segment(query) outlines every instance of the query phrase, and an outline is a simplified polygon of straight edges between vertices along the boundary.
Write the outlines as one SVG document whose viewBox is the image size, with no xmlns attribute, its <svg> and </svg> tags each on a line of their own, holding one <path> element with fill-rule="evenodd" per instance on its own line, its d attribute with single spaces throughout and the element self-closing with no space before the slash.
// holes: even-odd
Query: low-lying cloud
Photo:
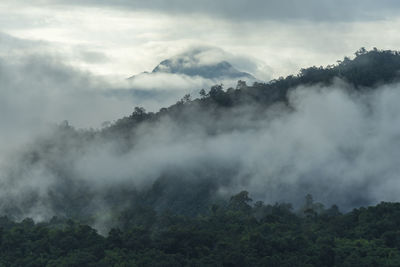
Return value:
<svg viewBox="0 0 400 267">
<path fill-rule="evenodd" d="M 77 132 L 70 128 L 60 129 L 44 138 L 33 141 L 25 154 L 17 154 L 1 169 L 2 199 L 0 210 L 4 213 L 17 210 L 16 217 L 31 216 L 38 220 L 47 219 L 54 215 L 72 215 L 68 203 L 74 203 L 78 199 L 82 205 L 79 212 L 90 214 L 110 214 L 114 207 L 112 203 L 127 190 L 146 190 L 161 177 L 178 178 L 184 181 L 201 182 L 202 178 L 214 185 L 214 194 L 228 196 L 242 190 L 248 190 L 254 199 L 272 203 L 276 201 L 291 202 L 298 206 L 307 193 L 313 194 L 314 198 L 328 205 L 337 204 L 345 210 L 363 205 L 375 204 L 381 201 L 400 201 L 397 193 L 400 189 L 398 160 L 399 156 L 400 95 L 399 84 L 388 85 L 368 92 L 358 93 L 342 81 L 337 81 L 332 87 L 301 87 L 291 91 L 289 98 L 290 109 L 279 103 L 262 112 L 253 105 L 238 107 L 222 113 L 215 120 L 212 110 L 198 109 L 194 103 L 179 120 L 167 116 L 158 121 L 146 123 L 135 129 L 127 140 L 119 135 L 107 135 Z M 129 199 L 118 201 L 120 206 L 129 205 Z"/>
<path fill-rule="evenodd" d="M 60 123 L 65 120 L 79 128 L 99 128 L 104 121 L 113 121 L 132 112 L 135 106 L 141 106 L 152 111 L 156 111 L 160 108 L 174 103 L 187 93 L 193 91 L 201 89 L 202 82 L 197 83 L 192 80 L 183 80 L 178 77 L 176 82 L 172 83 L 170 87 L 177 86 L 175 91 L 165 90 L 164 85 L 159 79 L 146 80 L 141 83 L 133 84 L 125 80 L 110 79 L 94 75 L 67 64 L 63 56 L 49 49 L 46 43 L 18 39 L 5 34 L 0 35 L 0 39 L 5 41 L 0 44 L 0 122 L 2 129 L 0 136 L 0 140 L 3 151 L 0 155 L 0 160 L 6 154 L 7 148 L 31 140 L 33 136 L 47 131 L 50 125 Z"/>
</svg>

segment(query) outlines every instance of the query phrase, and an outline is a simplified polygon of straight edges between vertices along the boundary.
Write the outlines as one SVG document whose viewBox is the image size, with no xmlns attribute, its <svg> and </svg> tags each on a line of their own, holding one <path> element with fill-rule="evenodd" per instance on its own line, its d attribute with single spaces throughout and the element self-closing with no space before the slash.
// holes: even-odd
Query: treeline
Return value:
<svg viewBox="0 0 400 267">
<path fill-rule="evenodd" d="M 325 210 L 321 204 L 313 202 L 311 196 L 307 196 L 306 202 L 301 210 L 293 212 L 292 205 L 283 203 L 271 205 L 266 205 L 261 202 L 252 204 L 247 192 L 243 191 L 226 202 L 211 206 L 208 214 L 195 217 L 180 216 L 165 212 L 159 215 L 152 211 L 135 213 L 135 222 L 131 221 L 124 229 L 113 228 L 107 236 L 99 235 L 93 228 L 73 221 L 54 218 L 49 222 L 36 224 L 30 219 L 26 219 L 19 223 L 13 222 L 5 217 L 0 218 L 0 266 L 149 266 L 322 266 L 400 266 L 400 203 L 381 203 L 373 207 L 355 209 L 347 214 L 341 214 L 335 205 Z"/>
<path fill-rule="evenodd" d="M 336 77 L 346 82 L 354 88 L 347 88 L 350 90 L 362 91 L 371 90 L 380 85 L 399 81 L 400 59 L 400 52 L 398 51 L 373 49 L 368 51 L 364 48 L 360 48 L 356 53 L 353 59 L 346 57 L 342 60 L 338 60 L 336 64 L 329 65 L 325 67 L 321 66 L 317 67 L 315 66 L 301 69 L 297 75 L 291 75 L 272 80 L 267 83 L 261 83 L 257 82 L 252 85 L 247 85 L 244 81 L 239 81 L 236 88 L 224 88 L 222 84 L 213 86 L 207 91 L 203 89 L 200 92 L 200 98 L 192 99 L 190 95 L 186 95 L 174 105 L 167 108 L 161 108 L 159 112 L 147 112 L 142 108 L 137 107 L 131 115 L 118 120 L 109 127 L 103 130 L 104 133 L 127 131 L 134 127 L 139 123 L 155 121 L 163 117 L 168 116 L 185 121 L 191 120 L 184 115 L 191 112 L 194 109 L 201 109 L 206 112 L 212 109 L 216 116 L 226 108 L 249 104 L 253 106 L 257 106 L 263 110 L 269 108 L 272 104 L 281 103 L 288 104 L 288 92 L 299 86 L 306 86 L 321 85 L 328 86 L 333 84 Z"/>
</svg>

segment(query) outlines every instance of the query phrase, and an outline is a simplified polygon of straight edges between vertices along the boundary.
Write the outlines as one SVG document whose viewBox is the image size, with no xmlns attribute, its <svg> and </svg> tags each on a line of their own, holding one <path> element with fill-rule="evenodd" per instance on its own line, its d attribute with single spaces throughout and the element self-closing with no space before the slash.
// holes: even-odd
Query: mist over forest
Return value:
<svg viewBox="0 0 400 267">
<path fill-rule="evenodd" d="M 380 223 L 377 214 L 385 213 L 390 223 L 397 220 L 398 200 L 399 147 L 400 101 L 399 85 L 400 53 L 396 51 L 360 48 L 352 58 L 346 57 L 331 66 L 302 68 L 298 74 L 270 81 L 248 84 L 240 79 L 236 86 L 227 88 L 220 83 L 199 91 L 198 95 L 186 94 L 176 103 L 153 112 L 139 106 L 133 107 L 131 113 L 106 123 L 97 129 L 76 127 L 66 120 L 57 124 L 48 124 L 40 131 L 31 131 L 17 142 L 2 152 L 0 202 L 1 225 L 7 240 L 13 240 L 12 231 L 22 231 L 25 241 L 15 244 L 23 250 L 36 250 L 29 236 L 44 230 L 49 241 L 55 233 L 87 241 L 51 241 L 61 252 L 46 254 L 48 258 L 35 260 L 13 254 L 4 242 L 5 262 L 32 262 L 58 265 L 87 266 L 95 262 L 101 266 L 122 262 L 144 266 L 184 266 L 211 262 L 229 266 L 244 265 L 255 266 L 296 262 L 299 256 L 271 247 L 275 252 L 257 246 L 253 249 L 270 256 L 254 256 L 252 251 L 234 246 L 237 238 L 241 238 L 239 244 L 252 247 L 258 243 L 242 244 L 246 235 L 263 236 L 258 227 L 275 224 L 300 233 L 308 243 L 303 247 L 312 250 L 301 262 L 311 261 L 320 267 L 352 262 L 344 247 L 360 247 L 360 243 L 353 243 L 354 235 L 369 241 L 361 249 L 382 249 L 382 255 L 364 259 L 366 266 L 385 259 L 394 267 L 399 259 L 396 228 L 388 225 L 375 233 L 373 228 Z M 80 85 L 92 86 L 79 71 L 72 72 L 67 68 L 57 68 L 57 75 Z M 215 242 L 226 242 L 233 246 L 193 255 L 190 249 L 199 246 L 211 246 Z M 180 242 L 197 238 L 198 233 L 192 227 L 199 228 L 215 237 L 196 241 L 182 252 Z M 239 231 L 237 236 L 228 230 L 223 238 L 218 236 L 238 223 L 247 225 L 248 231 Z M 319 233 L 324 239 L 313 240 L 308 227 L 325 230 Z M 336 224 L 348 224 L 355 215 L 358 223 L 335 229 Z M 122 254 L 122 248 L 129 248 L 139 254 Z M 102 115 L 102 107 L 94 105 L 91 111 Z M 180 231 L 187 228 L 188 238 L 180 236 Z M 76 254 L 80 245 L 88 254 Z M 294 232 L 284 232 L 291 238 L 298 238 Z M 169 234 L 178 239 L 174 242 L 163 235 Z M 364 222 L 362 215 L 376 218 Z M 127 258 L 112 263 L 115 256 Z M 329 239 L 331 234 L 345 239 Z M 377 207 L 356 209 L 372 205 Z"/>
<path fill-rule="evenodd" d="M 298 1 L 240 0 L 198 1 L 194 0 L 146 1 L 1 0 L 0 5 L 0 266 L 69 266 L 119 266 L 224 266 L 330 267 L 337 266 L 400 266 L 400 67 L 399 2 L 394 0 L 314 0 Z"/>
<path fill-rule="evenodd" d="M 187 95 L 171 106 L 162 108 L 157 112 L 147 112 L 143 107 L 135 107 L 131 114 L 104 125 L 98 129 L 75 128 L 66 121 L 49 127 L 48 131 L 32 136 L 25 146 L 3 157 L 1 172 L 1 213 L 17 220 L 29 217 L 37 221 L 49 220 L 54 216 L 79 219 L 103 230 L 118 225 L 115 214 L 136 205 L 152 206 L 158 213 L 168 210 L 174 213 L 194 216 L 206 212 L 212 203 L 227 199 L 235 193 L 246 190 L 256 199 L 266 203 L 289 202 L 299 209 L 308 193 L 328 207 L 336 203 L 343 211 L 362 206 L 376 204 L 382 201 L 398 201 L 399 148 L 397 144 L 400 114 L 397 75 L 400 64 L 398 52 L 360 49 L 354 59 L 347 58 L 334 65 L 302 69 L 298 74 L 265 83 L 246 84 L 243 80 L 238 82 L 236 88 L 225 88 L 221 85 L 212 86 L 210 90 L 202 90 L 198 96 Z M 102 107 L 91 106 L 94 112 Z M 76 73 L 71 74 L 81 84 Z"/>
</svg>

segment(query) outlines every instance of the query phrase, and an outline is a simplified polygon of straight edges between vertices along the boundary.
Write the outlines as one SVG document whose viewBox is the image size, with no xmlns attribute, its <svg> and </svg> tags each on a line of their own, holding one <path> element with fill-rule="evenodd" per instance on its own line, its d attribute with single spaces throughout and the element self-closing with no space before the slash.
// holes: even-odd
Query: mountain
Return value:
<svg viewBox="0 0 400 267">
<path fill-rule="evenodd" d="M 237 69 L 230 63 L 222 57 L 214 57 L 204 54 L 209 50 L 199 49 L 195 49 L 184 53 L 162 61 L 150 72 L 145 72 L 138 75 L 172 74 L 185 75 L 191 77 L 199 77 L 210 80 L 218 81 L 227 80 L 240 80 L 240 79 L 253 82 L 257 80 L 254 76 L 246 72 L 241 71 Z M 129 79 L 133 79 L 138 76 L 136 75 L 129 78 Z"/>
<path fill-rule="evenodd" d="M 243 78 L 252 79 L 256 80 L 250 73 L 242 72 L 233 67 L 230 63 L 226 61 L 222 61 L 217 63 L 207 65 L 195 64 L 187 64 L 193 62 L 189 62 L 184 58 L 178 58 L 173 60 L 169 59 L 163 61 L 156 67 L 154 69 L 151 73 L 162 73 L 183 74 L 189 76 L 199 76 L 208 79 L 239 79 Z"/>
<path fill-rule="evenodd" d="M 17 155 L 11 155 L 10 166 L 2 175 L 0 191 L 0 266 L 152 266 L 400 266 L 400 203 L 389 203 L 399 200 L 398 162 L 400 147 L 399 131 L 400 115 L 399 100 L 400 52 L 359 49 L 354 59 L 346 58 L 334 65 L 301 69 L 299 73 L 265 83 L 246 84 L 241 80 L 236 87 L 225 90 L 221 85 L 215 85 L 192 100 L 188 94 L 175 104 L 153 113 L 137 106 L 131 114 L 99 130 L 76 129 L 65 122 L 51 132 L 39 137 Z M 174 61 L 158 65 L 154 72 L 179 73 L 192 67 L 184 62 Z M 366 208 L 356 208 L 367 205 L 377 205 Z"/>
<path fill-rule="evenodd" d="M 394 193 L 387 198 L 387 193 L 398 189 L 398 152 L 400 148 L 398 129 L 400 119 L 398 105 L 400 93 L 395 82 L 399 80 L 400 60 L 399 51 L 359 51 L 354 59 L 346 58 L 336 65 L 303 69 L 298 74 L 265 83 L 246 84 L 240 81 L 237 87 L 224 90 L 221 85 L 214 86 L 207 92 L 203 91 L 200 98 L 192 99 L 188 95 L 175 104 L 153 113 L 138 107 L 129 115 L 100 130 L 84 130 L 62 125 L 32 144 L 13 161 L 15 165 L 4 175 L 7 185 L 0 196 L 0 214 L 21 220 L 28 215 L 46 219 L 53 215 L 73 218 L 107 227 L 133 220 L 146 207 L 158 214 L 168 211 L 178 214 L 192 216 L 207 213 L 212 204 L 239 190 L 246 189 L 256 198 L 270 204 L 280 200 L 299 204 L 305 194 L 310 193 L 328 205 L 337 204 L 347 210 L 364 205 L 376 204 L 377 199 L 388 201 L 399 198 Z M 44 184 L 43 189 L 24 185 L 31 184 Z"/>
</svg>

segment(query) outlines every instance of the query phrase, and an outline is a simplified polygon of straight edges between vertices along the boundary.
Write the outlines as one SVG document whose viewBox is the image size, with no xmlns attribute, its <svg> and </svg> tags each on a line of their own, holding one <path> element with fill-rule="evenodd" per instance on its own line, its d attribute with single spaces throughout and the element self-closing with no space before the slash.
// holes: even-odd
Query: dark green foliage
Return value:
<svg viewBox="0 0 400 267">
<path fill-rule="evenodd" d="M 197 217 L 191 217 L 172 215 L 167 213 L 156 215 L 148 226 L 143 220 L 126 224 L 126 230 L 112 229 L 106 237 L 100 236 L 93 228 L 70 221 L 60 224 L 60 220 L 55 219 L 48 223 L 35 224 L 30 218 L 18 223 L 13 222 L 4 217 L 0 221 L 0 266 L 400 266 L 400 244 L 399 240 L 400 226 L 400 203 L 382 203 L 377 206 L 357 209 L 343 215 L 338 212 L 332 213 L 331 209 L 316 212 L 313 219 L 291 211 L 291 205 L 285 204 L 265 205 L 259 201 L 252 207 L 247 191 L 243 191 L 221 206 L 214 205 L 210 214 Z M 146 217 L 148 212 L 141 210 L 134 215 Z"/>
<path fill-rule="evenodd" d="M 354 54 L 357 56 L 352 60 L 346 57 L 336 65 L 330 65 L 326 67 L 317 67 L 315 66 L 300 70 L 299 74 L 273 80 L 266 84 L 260 83 L 255 83 L 254 85 L 241 90 L 240 93 L 235 93 L 233 101 L 236 103 L 250 99 L 253 101 L 269 104 L 279 101 L 287 102 L 287 92 L 296 87 L 302 85 L 314 85 L 318 84 L 327 85 L 333 84 L 334 78 L 339 78 L 354 86 L 355 90 L 363 90 L 366 88 L 372 88 L 378 85 L 397 81 L 399 77 L 400 63 L 400 55 L 398 51 L 384 50 L 378 50 L 376 49 L 369 51 L 362 48 Z"/>
</svg>

